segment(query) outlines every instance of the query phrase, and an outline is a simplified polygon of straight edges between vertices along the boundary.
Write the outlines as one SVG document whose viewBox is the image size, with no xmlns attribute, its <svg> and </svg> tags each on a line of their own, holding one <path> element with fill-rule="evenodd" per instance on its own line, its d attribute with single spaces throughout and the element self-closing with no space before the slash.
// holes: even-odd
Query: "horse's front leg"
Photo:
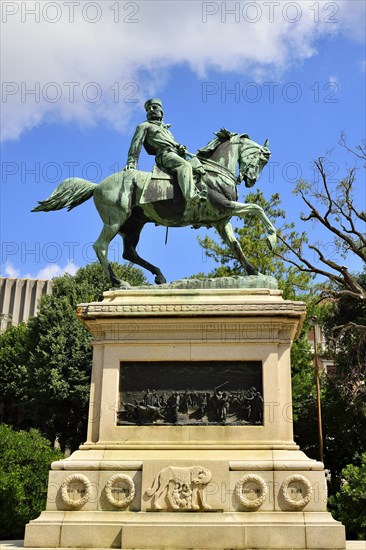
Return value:
<svg viewBox="0 0 366 550">
<path fill-rule="evenodd" d="M 263 208 L 258 205 L 251 203 L 246 203 L 232 202 L 230 206 L 233 206 L 232 215 L 242 217 L 248 214 L 252 214 L 258 217 L 263 223 L 267 231 L 267 243 L 270 249 L 273 250 L 277 242 L 277 237 L 275 228 L 268 218 L 263 209 Z"/>
<path fill-rule="evenodd" d="M 225 243 L 233 252 L 239 261 L 246 271 L 248 275 L 258 275 L 259 273 L 252 264 L 248 261 L 243 252 L 239 242 L 236 237 L 233 230 L 232 226 L 230 222 L 224 222 L 226 223 L 216 225 L 215 227 Z"/>
</svg>

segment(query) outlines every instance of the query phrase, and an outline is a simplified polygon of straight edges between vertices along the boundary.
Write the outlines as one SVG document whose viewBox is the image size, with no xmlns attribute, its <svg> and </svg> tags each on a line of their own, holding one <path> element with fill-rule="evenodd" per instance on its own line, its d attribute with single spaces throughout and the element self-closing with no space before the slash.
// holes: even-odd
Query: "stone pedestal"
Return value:
<svg viewBox="0 0 366 550">
<path fill-rule="evenodd" d="M 80 305 L 77 313 L 93 335 L 94 352 L 87 442 L 67 459 L 53 463 L 50 474 L 47 507 L 40 517 L 27 525 L 25 547 L 43 547 L 149 549 L 229 549 L 345 549 L 345 528 L 326 511 L 326 485 L 323 463 L 308 459 L 293 441 L 290 363 L 291 343 L 298 333 L 305 313 L 303 302 L 283 301 L 280 291 L 264 289 L 176 290 L 153 289 L 105 292 L 103 302 Z M 155 406 L 154 389 L 163 405 Z"/>
</svg>

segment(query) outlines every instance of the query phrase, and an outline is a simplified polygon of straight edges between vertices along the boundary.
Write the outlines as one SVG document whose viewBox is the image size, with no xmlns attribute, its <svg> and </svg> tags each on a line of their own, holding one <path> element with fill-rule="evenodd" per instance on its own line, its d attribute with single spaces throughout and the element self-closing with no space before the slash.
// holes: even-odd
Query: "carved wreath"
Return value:
<svg viewBox="0 0 366 550">
<path fill-rule="evenodd" d="M 235 493 L 238 498 L 240 502 L 245 508 L 250 509 L 256 509 L 260 507 L 266 499 L 268 492 L 268 488 L 266 484 L 263 479 L 259 476 L 254 474 L 248 474 L 243 476 L 236 482 L 235 489 Z M 247 498 L 243 493 L 243 489 L 248 482 L 254 483 L 259 489 L 259 494 L 257 498 L 252 500 Z"/>
<path fill-rule="evenodd" d="M 309 503 L 313 493 L 313 488 L 311 484 L 308 479 L 303 476 L 299 474 L 293 474 L 286 479 L 283 483 L 281 487 L 282 495 L 284 499 L 289 506 L 294 509 L 299 509 L 304 507 Z M 297 500 L 293 499 L 289 496 L 289 485 L 294 482 L 296 482 L 301 484 L 305 491 L 304 495 L 301 499 Z"/>
<path fill-rule="evenodd" d="M 105 488 L 106 496 L 107 501 L 113 506 L 117 508 L 124 508 L 133 501 L 135 494 L 135 485 L 131 477 L 125 474 L 116 474 L 109 479 L 107 483 Z M 113 494 L 113 488 L 117 482 L 122 482 L 127 484 L 128 488 L 128 495 L 122 499 L 117 500 Z"/>
<path fill-rule="evenodd" d="M 89 500 L 91 496 L 92 492 L 92 485 L 90 481 L 87 477 L 82 474 L 72 474 L 67 477 L 63 482 L 61 486 L 61 497 L 64 503 L 71 507 L 76 509 L 80 508 L 86 504 Z M 77 499 L 74 499 L 69 496 L 68 491 L 70 484 L 75 482 L 80 483 L 83 485 L 85 491 L 84 495 Z"/>
</svg>

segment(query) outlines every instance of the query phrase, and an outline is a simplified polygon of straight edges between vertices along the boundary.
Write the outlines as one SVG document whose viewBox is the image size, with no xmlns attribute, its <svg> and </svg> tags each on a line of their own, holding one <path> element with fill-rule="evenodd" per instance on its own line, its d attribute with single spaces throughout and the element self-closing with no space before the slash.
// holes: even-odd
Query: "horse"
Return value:
<svg viewBox="0 0 366 550">
<path fill-rule="evenodd" d="M 72 209 L 93 197 L 96 208 L 104 224 L 101 233 L 93 246 L 100 264 L 114 287 L 128 289 L 130 285 L 116 276 L 108 259 L 108 247 L 113 238 L 118 234 L 123 238 L 123 258 L 150 271 L 155 277 L 155 284 L 164 284 L 166 280 L 160 269 L 140 257 L 136 250 L 142 228 L 149 222 L 168 227 L 182 227 L 191 225 L 195 228 L 204 226 L 215 228 L 223 240 L 233 252 L 248 275 L 258 275 L 258 271 L 250 263 L 245 256 L 233 230 L 230 220 L 232 216 L 243 217 L 247 214 L 253 214 L 260 218 L 266 228 L 268 248 L 273 249 L 276 242 L 276 230 L 260 206 L 255 204 L 238 202 L 237 186 L 243 181 L 248 188 L 253 186 L 270 157 L 268 139 L 262 146 L 251 140 L 247 134 L 232 133 L 225 129 L 221 129 L 207 146 L 200 149 L 193 160 L 200 167 L 195 174 L 196 186 L 207 196 L 206 200 L 188 208 L 177 183 L 175 176 L 158 171 L 158 179 L 153 179 L 153 173 L 126 168 L 111 175 L 98 184 L 76 177 L 66 179 L 55 189 L 48 199 L 39 202 L 32 212 L 58 210 L 63 208 Z M 235 176 L 239 166 L 239 175 Z"/>
</svg>

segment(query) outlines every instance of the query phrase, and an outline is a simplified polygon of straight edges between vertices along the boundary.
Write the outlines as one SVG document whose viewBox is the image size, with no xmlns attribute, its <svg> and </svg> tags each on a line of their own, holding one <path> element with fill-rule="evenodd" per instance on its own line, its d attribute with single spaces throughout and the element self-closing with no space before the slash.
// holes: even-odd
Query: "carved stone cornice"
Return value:
<svg viewBox="0 0 366 550">
<path fill-rule="evenodd" d="M 248 315 L 271 315 L 301 316 L 305 311 L 305 303 L 296 301 L 286 301 L 282 299 L 280 291 L 264 289 L 253 290 L 249 291 L 241 289 L 231 290 L 171 290 L 163 291 L 149 290 L 131 291 L 127 292 L 115 291 L 105 292 L 103 301 L 86 304 L 79 304 L 77 312 L 79 317 L 83 319 L 89 318 L 117 316 L 139 317 L 148 316 L 152 317 L 159 316 L 183 316 L 198 315 L 202 316 L 223 315 L 237 316 Z"/>
<path fill-rule="evenodd" d="M 277 315 L 282 314 L 294 316 L 299 316 L 304 312 L 303 302 L 291 302 L 291 309 L 288 303 L 278 304 L 250 304 L 246 303 L 240 304 L 166 304 L 105 304 L 99 303 L 83 304 L 79 305 L 77 310 L 78 316 L 83 318 L 101 316 L 124 316 L 174 316 L 178 314 L 179 316 L 197 314 L 202 316 L 221 315 L 228 315 L 232 316 L 249 314 L 262 315 Z"/>
<path fill-rule="evenodd" d="M 250 317 L 242 320 L 239 324 L 234 318 L 231 323 L 226 320 L 222 322 L 219 317 L 216 322 L 207 322 L 197 318 L 195 323 L 189 322 L 178 323 L 168 319 L 164 324 L 161 319 L 153 322 L 149 319 L 140 319 L 116 322 L 115 318 L 87 320 L 88 327 L 93 335 L 95 342 L 108 341 L 128 344 L 149 341 L 157 341 L 162 337 L 167 341 L 186 341 L 188 337 L 190 342 L 214 343 L 245 342 L 289 342 L 294 338 L 294 320 L 285 322 L 281 319 L 254 319 Z"/>
<path fill-rule="evenodd" d="M 292 325 L 291 336 L 298 332 L 304 318 L 306 309 L 304 302 L 283 300 L 280 291 L 267 289 L 226 289 L 204 290 L 191 289 L 179 290 L 153 288 L 124 291 L 113 291 L 105 292 L 103 301 L 78 305 L 77 312 L 79 319 L 87 325 L 92 332 L 111 332 L 106 325 L 102 328 L 102 324 L 112 320 L 119 323 L 115 326 L 114 333 L 124 331 L 122 325 L 129 323 L 127 330 L 136 329 L 139 323 L 139 332 L 162 331 L 175 332 L 182 331 L 182 323 L 186 332 L 200 330 L 199 318 L 210 319 L 215 323 L 222 317 L 228 331 L 232 330 L 232 324 L 238 323 L 238 327 L 248 322 L 255 323 L 255 317 L 262 325 L 270 323 L 270 328 L 261 331 L 263 339 L 270 337 L 289 340 L 289 327 L 284 325 L 284 321 Z M 148 323 L 148 318 L 154 318 L 153 323 Z M 174 318 L 179 318 L 179 322 L 172 322 Z M 160 323 L 169 322 L 169 327 Z M 101 326 L 96 329 L 95 321 Z M 238 334 L 244 329 L 238 328 Z M 275 333 L 282 332 L 282 337 Z M 209 326 L 203 330 L 210 331 Z"/>
</svg>

